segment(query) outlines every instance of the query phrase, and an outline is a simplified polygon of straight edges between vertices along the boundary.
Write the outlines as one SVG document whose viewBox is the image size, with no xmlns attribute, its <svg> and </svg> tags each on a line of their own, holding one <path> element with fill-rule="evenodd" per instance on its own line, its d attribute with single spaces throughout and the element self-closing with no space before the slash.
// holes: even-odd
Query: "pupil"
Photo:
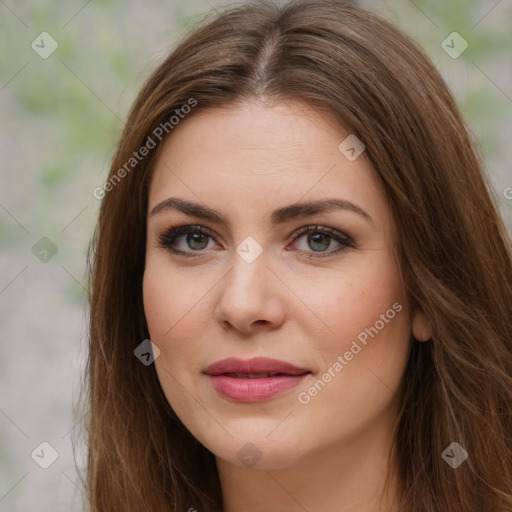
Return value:
<svg viewBox="0 0 512 512">
<path fill-rule="evenodd" d="M 317 245 L 319 239 L 322 240 L 322 239 L 327 243 L 321 244 L 320 245 L 320 250 L 328 248 L 330 244 L 330 241 L 328 236 L 320 233 L 321 234 L 310 235 L 308 238 L 308 242 L 312 242 Z M 313 246 L 312 249 L 316 251 L 317 249 L 316 250 Z"/>
<path fill-rule="evenodd" d="M 189 234 L 187 238 L 187 242 L 191 248 L 198 250 L 204 249 L 206 246 L 208 244 L 204 245 L 199 247 L 195 247 L 192 245 L 198 242 L 200 246 L 201 244 L 201 239 L 203 239 L 203 243 L 206 239 L 206 235 L 200 233 L 196 233 L 194 234 Z"/>
</svg>

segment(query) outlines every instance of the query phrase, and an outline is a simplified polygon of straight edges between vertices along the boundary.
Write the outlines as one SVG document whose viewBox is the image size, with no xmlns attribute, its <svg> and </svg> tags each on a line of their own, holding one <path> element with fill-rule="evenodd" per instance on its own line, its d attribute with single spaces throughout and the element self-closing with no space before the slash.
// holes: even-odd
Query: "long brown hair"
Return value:
<svg viewBox="0 0 512 512">
<path fill-rule="evenodd" d="M 112 163 L 89 256 L 90 274 L 90 347 L 84 393 L 87 410 L 86 432 L 88 449 L 86 487 L 91 511 L 221 511 L 222 497 L 214 455 L 194 439 L 174 413 L 162 391 L 153 365 L 146 366 L 134 356 L 134 349 L 149 336 L 143 308 L 142 286 L 145 258 L 148 182 L 162 143 L 154 135 L 172 136 L 171 116 L 178 110 L 191 116 L 203 109 L 233 105 L 255 97 L 274 102 L 297 100 L 313 106 L 319 113 L 334 116 L 366 145 L 366 154 L 383 186 L 393 220 L 398 261 L 411 309 L 420 308 L 433 326 L 432 339 L 424 344 L 412 339 L 396 431 L 393 470 L 398 475 L 401 509 L 410 512 L 483 512 L 512 510 L 512 250 L 489 181 L 453 98 L 434 65 L 413 41 L 382 19 L 348 2 L 329 0 L 292 1 L 281 6 L 260 1 L 231 8 L 203 22 L 179 44 L 149 78 L 132 107 Z M 455 470 L 441 455 L 455 441 L 467 451 L 468 459 Z M 130 160 L 150 139 L 159 144 L 136 162 Z"/>
</svg>

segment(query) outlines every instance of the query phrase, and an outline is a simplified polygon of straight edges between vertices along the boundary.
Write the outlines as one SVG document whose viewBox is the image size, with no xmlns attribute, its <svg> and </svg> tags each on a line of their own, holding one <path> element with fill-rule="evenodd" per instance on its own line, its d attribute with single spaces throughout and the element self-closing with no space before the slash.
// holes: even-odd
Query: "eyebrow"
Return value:
<svg viewBox="0 0 512 512">
<path fill-rule="evenodd" d="M 334 210 L 344 210 L 353 212 L 359 215 L 372 225 L 373 221 L 370 215 L 358 206 L 348 201 L 341 199 L 330 198 L 311 202 L 299 202 L 274 210 L 271 215 L 271 221 L 272 225 L 282 224 L 296 218 L 302 218 Z M 154 206 L 150 213 L 150 217 L 166 211 L 177 211 L 195 217 L 224 225 L 229 227 L 230 223 L 220 212 L 200 204 L 177 198 L 172 197 L 166 199 Z"/>
</svg>

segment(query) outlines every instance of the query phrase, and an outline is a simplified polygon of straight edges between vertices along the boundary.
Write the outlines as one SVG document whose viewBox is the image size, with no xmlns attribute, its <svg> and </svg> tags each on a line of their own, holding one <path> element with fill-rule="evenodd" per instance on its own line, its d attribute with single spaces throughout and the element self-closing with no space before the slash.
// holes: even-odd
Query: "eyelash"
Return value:
<svg viewBox="0 0 512 512">
<path fill-rule="evenodd" d="M 316 259 L 329 257 L 342 252 L 350 248 L 354 248 L 354 244 L 352 239 L 338 231 L 328 227 L 314 226 L 313 225 L 301 228 L 294 234 L 294 238 L 292 242 L 296 242 L 301 236 L 311 233 L 319 233 L 327 235 L 342 245 L 338 250 L 323 253 L 317 252 L 300 251 L 308 258 Z M 190 258 L 197 258 L 202 256 L 202 251 L 193 251 L 199 254 L 193 257 L 188 253 L 171 248 L 173 244 L 178 237 L 185 234 L 193 234 L 200 233 L 215 238 L 212 232 L 208 229 L 201 226 L 188 225 L 172 226 L 165 232 L 158 237 L 158 241 L 159 247 L 165 248 L 174 254 Z"/>
</svg>

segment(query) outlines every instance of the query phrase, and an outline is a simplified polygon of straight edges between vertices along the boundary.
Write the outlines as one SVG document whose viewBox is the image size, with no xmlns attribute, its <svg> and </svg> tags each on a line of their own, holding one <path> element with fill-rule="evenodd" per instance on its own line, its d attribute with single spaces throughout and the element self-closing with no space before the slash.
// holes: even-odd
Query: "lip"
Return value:
<svg viewBox="0 0 512 512">
<path fill-rule="evenodd" d="M 207 367 L 204 372 L 208 377 L 214 389 L 223 397 L 238 402 L 257 402 L 267 400 L 283 393 L 298 385 L 311 371 L 306 368 L 299 367 L 287 362 L 269 358 L 260 357 L 247 360 L 233 358 L 223 359 Z M 243 374 L 265 374 L 268 373 L 281 375 L 260 377 L 250 376 L 244 377 Z M 239 374 L 238 377 L 231 374 Z"/>
<path fill-rule="evenodd" d="M 227 373 L 281 373 L 289 375 L 298 375 L 306 373 L 310 371 L 310 369 L 298 367 L 290 363 L 275 359 L 263 357 L 259 357 L 246 360 L 235 358 L 229 358 L 218 361 L 207 367 L 203 372 L 209 375 L 215 376 Z"/>
</svg>

